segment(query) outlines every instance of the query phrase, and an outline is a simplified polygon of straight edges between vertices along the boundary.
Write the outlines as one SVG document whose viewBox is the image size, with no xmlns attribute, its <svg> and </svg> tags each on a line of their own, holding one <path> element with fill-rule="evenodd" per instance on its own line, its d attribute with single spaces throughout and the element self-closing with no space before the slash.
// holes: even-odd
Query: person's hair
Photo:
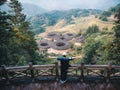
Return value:
<svg viewBox="0 0 120 90">
<path fill-rule="evenodd" d="M 66 57 L 66 55 L 63 55 L 63 57 Z"/>
</svg>

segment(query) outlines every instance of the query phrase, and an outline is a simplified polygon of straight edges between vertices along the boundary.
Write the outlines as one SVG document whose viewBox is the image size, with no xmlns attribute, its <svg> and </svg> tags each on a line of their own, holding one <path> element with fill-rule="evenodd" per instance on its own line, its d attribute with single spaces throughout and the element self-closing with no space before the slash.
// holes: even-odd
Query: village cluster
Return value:
<svg viewBox="0 0 120 90">
<path fill-rule="evenodd" d="M 71 52 L 72 49 L 71 48 L 72 44 L 73 45 L 77 47 L 82 45 L 85 41 L 85 39 L 83 35 L 77 36 L 76 34 L 70 33 L 61 33 L 55 32 L 51 32 L 49 33 L 43 38 L 38 42 L 39 47 L 39 51 L 42 52 L 47 52 L 49 54 L 62 54 L 64 52 Z"/>
</svg>

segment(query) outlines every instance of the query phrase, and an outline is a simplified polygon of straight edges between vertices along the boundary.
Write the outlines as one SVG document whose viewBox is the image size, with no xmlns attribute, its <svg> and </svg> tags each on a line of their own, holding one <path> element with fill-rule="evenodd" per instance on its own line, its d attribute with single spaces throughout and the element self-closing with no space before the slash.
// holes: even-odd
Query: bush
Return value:
<svg viewBox="0 0 120 90">
<path fill-rule="evenodd" d="M 86 32 L 86 34 L 91 34 L 99 32 L 99 27 L 97 25 L 93 25 L 89 27 L 88 28 Z"/>
<path fill-rule="evenodd" d="M 103 21 L 108 21 L 107 17 L 102 15 L 98 18 L 101 19 Z"/>
</svg>

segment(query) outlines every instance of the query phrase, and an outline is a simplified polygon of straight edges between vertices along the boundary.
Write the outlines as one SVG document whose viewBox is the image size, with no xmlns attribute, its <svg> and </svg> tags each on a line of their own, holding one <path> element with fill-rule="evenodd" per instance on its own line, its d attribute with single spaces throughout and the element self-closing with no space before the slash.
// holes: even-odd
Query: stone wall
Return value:
<svg viewBox="0 0 120 90">
<path fill-rule="evenodd" d="M 92 83 L 86 84 L 88 83 L 73 82 L 67 82 L 63 84 L 62 84 L 58 82 L 40 82 L 38 83 L 23 84 L 19 85 L 9 85 L 1 87 L 0 86 L 0 90 L 120 90 L 120 88 L 119 84 L 105 83 Z"/>
</svg>

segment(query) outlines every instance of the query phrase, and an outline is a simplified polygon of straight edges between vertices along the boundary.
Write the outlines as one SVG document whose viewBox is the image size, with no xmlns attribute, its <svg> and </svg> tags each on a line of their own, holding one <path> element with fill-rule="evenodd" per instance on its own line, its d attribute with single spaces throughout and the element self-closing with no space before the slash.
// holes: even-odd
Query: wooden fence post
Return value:
<svg viewBox="0 0 120 90">
<path fill-rule="evenodd" d="M 34 81 L 34 77 L 35 77 L 34 73 L 34 69 L 32 63 L 33 62 L 29 62 L 29 68 L 31 76 L 31 77 L 33 80 L 31 81 Z"/>
<path fill-rule="evenodd" d="M 59 79 L 59 71 L 58 67 L 59 69 L 58 62 L 57 63 L 56 61 L 55 66 L 56 77 L 55 77 L 58 82 Z"/>
<path fill-rule="evenodd" d="M 84 63 L 82 61 L 81 66 L 81 80 L 83 83 L 84 79 Z"/>
<path fill-rule="evenodd" d="M 0 66 L 2 67 L 3 78 L 4 76 L 6 80 L 7 85 L 8 83 L 9 85 L 9 79 L 8 72 L 5 65 Z"/>
<path fill-rule="evenodd" d="M 112 62 L 110 62 L 108 63 L 107 72 L 107 80 L 106 78 L 107 81 L 105 82 L 110 82 L 110 77 L 112 66 Z"/>
</svg>

